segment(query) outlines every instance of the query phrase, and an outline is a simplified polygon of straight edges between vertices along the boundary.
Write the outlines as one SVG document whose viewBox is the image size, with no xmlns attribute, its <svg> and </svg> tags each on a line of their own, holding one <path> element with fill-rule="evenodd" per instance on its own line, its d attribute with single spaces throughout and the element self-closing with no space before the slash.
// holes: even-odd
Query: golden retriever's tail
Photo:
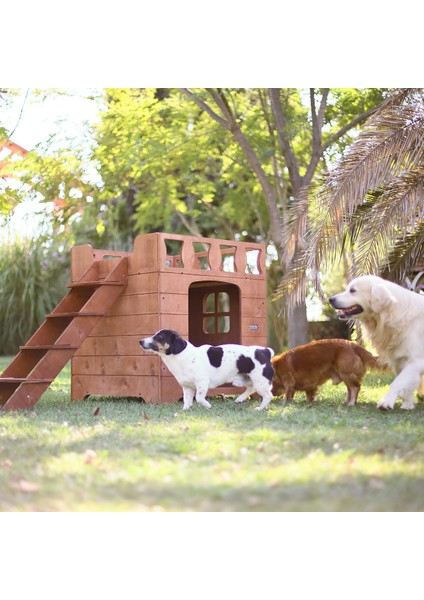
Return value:
<svg viewBox="0 0 424 600">
<path fill-rule="evenodd" d="M 387 370 L 388 366 L 377 356 L 375 356 L 364 348 L 356 344 L 355 349 L 356 354 L 359 356 L 366 367 L 373 370 Z"/>
</svg>

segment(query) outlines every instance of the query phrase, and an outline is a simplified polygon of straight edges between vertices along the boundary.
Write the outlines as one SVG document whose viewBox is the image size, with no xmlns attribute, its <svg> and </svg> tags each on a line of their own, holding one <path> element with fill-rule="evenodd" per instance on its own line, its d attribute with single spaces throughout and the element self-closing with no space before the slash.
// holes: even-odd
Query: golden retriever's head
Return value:
<svg viewBox="0 0 424 600">
<path fill-rule="evenodd" d="M 336 309 L 339 318 L 345 320 L 353 318 L 365 318 L 374 316 L 379 314 L 397 301 L 390 287 L 392 284 L 379 277 L 367 275 L 356 278 L 351 281 L 345 291 L 330 298 L 329 302 L 332 307 Z"/>
</svg>

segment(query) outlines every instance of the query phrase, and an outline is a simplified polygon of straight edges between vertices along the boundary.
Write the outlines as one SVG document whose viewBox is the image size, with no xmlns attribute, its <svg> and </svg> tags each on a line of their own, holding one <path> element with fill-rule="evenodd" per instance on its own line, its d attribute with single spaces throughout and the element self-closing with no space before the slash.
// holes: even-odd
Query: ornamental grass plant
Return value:
<svg viewBox="0 0 424 600">
<path fill-rule="evenodd" d="M 16 353 L 20 345 L 24 344 L 43 321 L 45 317 L 57 304 L 66 292 L 66 284 L 69 279 L 69 269 L 66 259 L 59 254 L 54 244 L 42 237 L 35 238 L 6 234 L 0 242 L 0 354 L 9 354 Z"/>
</svg>

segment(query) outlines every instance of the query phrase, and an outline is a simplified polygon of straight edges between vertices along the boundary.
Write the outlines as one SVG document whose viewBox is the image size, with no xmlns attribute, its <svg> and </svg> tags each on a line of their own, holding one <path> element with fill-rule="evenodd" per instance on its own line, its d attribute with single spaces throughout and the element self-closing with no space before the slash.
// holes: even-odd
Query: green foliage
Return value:
<svg viewBox="0 0 424 600">
<path fill-rule="evenodd" d="M 106 90 L 105 108 L 100 115 L 100 122 L 95 128 L 96 146 L 94 156 L 103 183 L 94 199 L 105 231 L 119 232 L 126 240 L 136 233 L 163 230 L 231 238 L 245 230 L 249 239 L 270 239 L 270 217 L 263 190 L 253 173 L 240 145 L 229 132 L 184 94 L 174 89 L 115 89 Z M 282 218 L 292 193 L 292 184 L 278 144 L 276 126 L 267 89 L 231 89 L 223 92 L 237 123 L 254 152 L 277 197 Z M 361 113 L 368 110 L 382 100 L 386 90 L 376 89 L 335 89 L 330 90 L 323 121 L 322 144 L 329 144 L 325 154 L 326 160 L 339 153 L 352 138 L 351 131 L 337 137 L 336 133 Z M 285 133 L 298 165 L 300 175 L 304 175 L 310 162 L 313 133 L 309 89 L 286 88 L 279 91 L 286 125 Z M 206 89 L 192 90 L 199 100 L 205 102 L 217 111 Z M 315 90 L 315 103 L 320 102 L 320 90 Z M 321 172 L 325 162 L 321 160 L 316 173 Z"/>
<path fill-rule="evenodd" d="M 94 155 L 104 184 L 98 198 L 104 205 L 103 215 L 106 231 L 115 219 L 119 208 L 122 214 L 122 201 L 126 204 L 126 230 L 139 233 L 162 230 L 233 238 L 236 233 L 246 229 L 253 238 L 257 235 L 267 236 L 268 218 L 261 191 L 246 165 L 244 157 L 230 135 L 178 91 L 168 89 L 164 95 L 153 89 L 107 89 L 107 106 L 96 129 L 97 145 Z M 245 93 L 235 91 L 234 95 L 250 133 L 259 146 L 259 154 L 267 154 L 267 134 L 260 125 L 257 100 Z M 121 227 L 125 227 L 125 222 L 121 221 Z"/>
<path fill-rule="evenodd" d="M 377 106 L 383 101 L 389 92 L 389 88 L 331 88 L 325 117 L 324 142 L 337 130 L 345 126 L 359 114 L 364 113 Z M 330 146 L 327 152 L 327 159 L 338 159 L 340 156 L 353 141 L 357 136 L 360 128 L 359 126 L 349 131 L 336 142 Z"/>
<path fill-rule="evenodd" d="M 15 353 L 20 345 L 24 344 L 43 321 L 46 314 L 52 310 L 66 291 L 66 283 L 70 277 L 65 258 L 59 255 L 55 247 L 42 238 L 36 239 L 14 237 L 11 239 L 5 236 L 1 242 L 0 253 L 0 343 L 1 353 Z"/>
<path fill-rule="evenodd" d="M 91 157 L 100 177 L 92 184 L 87 183 L 87 151 L 76 154 L 69 151 L 54 152 L 46 147 L 32 152 L 14 167 L 16 175 L 26 185 L 21 194 L 37 194 L 45 201 L 60 200 L 60 208 L 55 211 L 56 229 L 68 228 L 76 243 L 91 243 L 96 246 L 128 248 L 136 234 L 162 230 L 233 239 L 237 235 L 253 240 L 270 238 L 270 216 L 262 187 L 249 165 L 244 152 L 232 134 L 178 89 L 155 89 L 115 88 L 104 90 L 104 109 L 100 111 L 99 121 L 93 128 L 95 143 Z M 292 184 L 278 142 L 277 130 L 268 90 L 260 88 L 228 88 L 222 91 L 237 123 L 254 152 L 268 180 L 275 191 L 281 217 L 292 195 Z M 279 93 L 286 124 L 286 136 L 298 164 L 300 175 L 304 174 L 310 161 L 313 138 L 309 89 L 283 88 Z M 323 143 L 361 111 L 366 110 L 382 98 L 384 89 L 335 89 L 330 90 L 323 122 Z M 193 90 L 197 97 L 219 112 L 206 89 Z M 336 154 L 352 138 L 344 134 L 333 147 Z M 315 103 L 319 102 L 324 92 L 314 89 Z M 331 145 L 326 152 L 327 161 L 333 151 Z M 325 166 L 321 160 L 318 172 Z"/>
</svg>

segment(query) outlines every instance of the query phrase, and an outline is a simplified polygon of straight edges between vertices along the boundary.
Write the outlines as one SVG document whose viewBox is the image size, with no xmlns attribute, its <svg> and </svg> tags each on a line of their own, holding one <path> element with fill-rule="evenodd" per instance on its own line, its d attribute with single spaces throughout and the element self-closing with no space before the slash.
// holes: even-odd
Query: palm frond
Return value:
<svg viewBox="0 0 424 600">
<path fill-rule="evenodd" d="M 355 247 L 355 262 L 352 267 L 351 277 L 366 273 L 379 273 L 383 267 L 390 270 L 389 255 L 394 245 L 402 245 L 403 241 L 412 233 L 418 229 L 424 217 L 424 164 L 420 167 L 404 173 L 392 181 L 390 185 L 382 192 L 377 201 L 367 213 L 356 214 L 349 225 L 349 229 L 353 227 L 358 231 Z"/>
<path fill-rule="evenodd" d="M 415 230 L 409 233 L 395 244 L 388 256 L 380 272 L 382 277 L 399 282 L 403 282 L 407 275 L 411 274 L 411 267 L 421 261 L 424 255 L 424 221 L 422 221 Z"/>
<path fill-rule="evenodd" d="M 424 160 L 424 145 L 422 141 L 424 126 L 424 103 L 419 109 L 408 106 L 391 107 L 371 118 L 367 127 L 330 174 L 318 200 L 319 211 L 315 220 L 311 221 L 311 231 L 308 242 L 310 259 L 317 252 L 320 259 L 323 252 L 331 251 L 334 244 L 340 242 L 345 222 L 354 215 L 357 207 L 363 203 L 368 191 L 380 188 L 403 172 L 420 165 Z M 326 234 L 329 227 L 332 233 L 330 238 Z"/>
<path fill-rule="evenodd" d="M 392 239 L 398 239 L 399 235 L 394 235 L 397 223 L 405 224 L 406 216 L 401 217 L 402 206 L 419 206 L 419 191 L 413 192 L 412 178 L 407 173 L 418 175 L 424 162 L 424 145 L 422 141 L 424 129 L 424 89 L 403 89 L 393 93 L 377 112 L 369 120 L 358 138 L 327 177 L 323 186 L 310 202 L 305 198 L 298 205 L 290 220 L 295 223 L 291 231 L 299 232 L 306 229 L 304 237 L 304 250 L 286 273 L 277 294 L 298 290 L 297 279 L 307 272 L 318 273 L 321 267 L 337 259 L 344 244 L 354 244 L 359 253 L 358 266 L 375 271 L 381 266 L 381 256 L 389 249 L 383 236 L 388 235 Z M 371 232 L 377 221 L 381 230 L 381 236 Z M 290 301 L 296 303 L 300 295 L 295 293 L 290 296 Z M 392 205 L 394 196 L 398 200 Z M 383 214 L 379 214 L 381 203 Z M 316 274 L 315 282 L 320 280 Z"/>
</svg>

